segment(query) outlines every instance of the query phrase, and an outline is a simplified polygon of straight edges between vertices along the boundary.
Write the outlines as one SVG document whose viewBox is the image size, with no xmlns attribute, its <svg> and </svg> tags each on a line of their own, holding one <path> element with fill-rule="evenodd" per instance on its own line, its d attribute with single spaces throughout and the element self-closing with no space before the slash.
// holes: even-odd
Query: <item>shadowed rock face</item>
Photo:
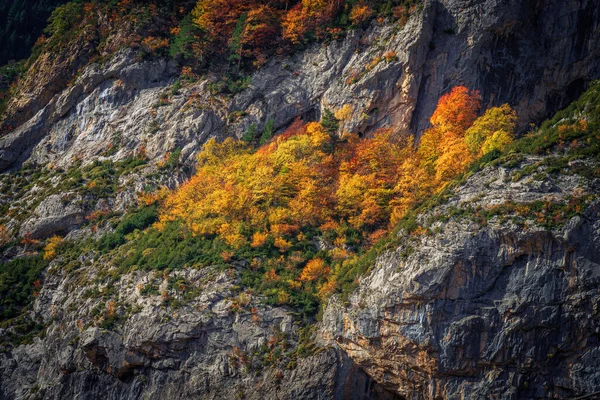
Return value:
<svg viewBox="0 0 600 400">
<path fill-rule="evenodd" d="M 462 1 L 448 1 L 432 2 L 429 10 L 431 21 L 432 39 L 429 45 L 430 49 L 423 64 L 417 107 L 412 119 L 412 127 L 418 131 L 423 130 L 440 94 L 458 83 L 480 91 L 485 108 L 507 102 L 517 110 L 520 128 L 525 129 L 530 122 L 538 123 L 560 108 L 564 107 L 581 93 L 587 82 L 600 74 L 600 51 L 595 44 L 600 36 L 600 11 L 594 1 L 524 1 L 520 0 Z"/>
<path fill-rule="evenodd" d="M 586 209 L 583 217 L 575 217 L 562 227 L 549 230 L 535 227 L 535 221 L 525 228 L 513 224 L 511 214 L 507 212 L 485 224 L 472 211 L 447 223 L 436 222 L 431 228 L 438 232 L 421 237 L 404 238 L 400 246 L 379 258 L 372 272 L 362 280 L 348 307 L 332 302 L 325 313 L 322 325 L 324 337 L 335 339 L 354 361 L 383 386 L 408 398 L 428 399 L 441 398 L 464 398 L 473 399 L 497 397 L 517 399 L 556 396 L 564 398 L 600 391 L 600 365 L 598 360 L 600 321 L 597 305 L 600 294 L 600 204 L 596 199 Z M 472 177 L 458 189 L 450 202 L 431 211 L 422 221 L 433 215 L 447 215 L 451 207 L 472 207 L 513 201 L 521 204 L 542 199 L 566 204 L 571 196 L 583 187 L 587 193 L 598 193 L 600 186 L 598 179 L 587 181 L 575 175 L 540 182 L 529 178 L 511 183 L 505 169 L 489 168 Z"/>
</svg>

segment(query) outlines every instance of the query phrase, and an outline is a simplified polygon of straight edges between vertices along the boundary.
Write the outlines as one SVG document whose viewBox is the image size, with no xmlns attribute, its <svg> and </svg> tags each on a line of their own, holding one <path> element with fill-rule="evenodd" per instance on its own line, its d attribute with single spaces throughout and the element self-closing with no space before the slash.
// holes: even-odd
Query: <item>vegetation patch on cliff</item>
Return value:
<svg viewBox="0 0 600 400">
<path fill-rule="evenodd" d="M 160 195 L 152 199 L 160 203 L 159 222 L 146 231 L 127 236 L 116 232 L 104 238 L 103 250 L 113 250 L 114 262 L 123 272 L 132 268 L 169 269 L 238 264 L 244 267 L 242 284 L 264 295 L 268 303 L 293 306 L 307 316 L 315 313 L 321 300 L 351 284 L 360 271 L 356 266 L 359 258 L 391 230 L 415 204 L 441 190 L 484 153 L 497 152 L 512 142 L 515 114 L 508 106 L 493 108 L 478 117 L 479 95 L 458 86 L 441 100 L 432 118 L 433 127 L 424 134 L 419 147 L 415 148 L 412 138 L 398 137 L 389 130 L 380 130 L 368 139 L 339 131 L 339 123 L 332 112 L 326 112 L 321 123 L 304 123 L 297 121 L 285 132 L 256 150 L 245 142 L 228 139 L 221 143 L 209 141 L 200 155 L 196 175 L 173 193 Z"/>
<path fill-rule="evenodd" d="M 442 98 L 432 118 L 432 128 L 424 134 L 418 147 L 412 145 L 412 139 L 396 137 L 391 131 L 381 130 L 368 139 L 341 132 L 333 112 L 328 112 L 320 123 L 295 123 L 283 134 L 271 139 L 258 149 L 244 141 L 209 142 L 200 156 L 196 175 L 173 193 L 163 190 L 140 197 L 141 208 L 130 214 L 107 235 L 79 243 L 63 241 L 54 248 L 55 267 L 77 271 L 79 254 L 97 254 L 111 266 L 98 276 L 99 280 L 116 279 L 132 269 L 162 270 L 164 275 L 184 267 L 201 268 L 212 266 L 228 271 L 233 265 L 241 274 L 242 289 L 260 294 L 266 303 L 291 306 L 306 317 L 316 314 L 320 302 L 335 292 L 348 293 L 355 287 L 357 279 L 371 268 L 378 254 L 398 244 L 400 239 L 431 233 L 431 225 L 439 221 L 424 221 L 417 216 L 447 200 L 456 186 L 485 166 L 502 166 L 512 169 L 516 180 L 540 173 L 540 168 L 550 174 L 573 173 L 578 161 L 598 156 L 595 150 L 600 140 L 596 108 L 600 101 L 600 85 L 596 82 L 580 100 L 526 137 L 511 143 L 515 116 L 508 106 L 490 109 L 478 117 L 479 99 L 477 93 L 458 87 Z M 530 220 L 542 227 L 553 229 L 583 211 L 592 198 L 580 196 L 565 204 L 542 202 L 500 205 L 489 208 L 458 208 L 441 217 L 450 219 L 472 214 L 481 221 L 512 216 L 513 222 L 523 224 Z M 535 168 L 529 163 L 520 168 L 525 156 L 541 153 L 554 155 L 543 159 Z M 143 290 L 150 296 L 159 289 L 151 285 Z M 408 243 L 403 249 L 408 257 L 413 250 Z"/>
<path fill-rule="evenodd" d="M 338 39 L 348 30 L 367 27 L 372 20 L 377 19 L 378 23 L 396 23 L 400 28 L 419 10 L 422 3 L 418 0 L 373 0 L 363 1 L 347 0 L 331 2 L 320 0 L 269 1 L 177 0 L 161 1 L 121 0 L 117 1 L 98 0 L 89 2 L 71 1 L 56 8 L 48 20 L 48 25 L 33 47 L 31 56 L 24 65 L 22 78 L 16 81 L 12 90 L 0 90 L 0 116 L 3 102 L 7 103 L 10 97 L 21 98 L 32 86 L 45 81 L 35 76 L 52 74 L 67 82 L 75 78 L 86 64 L 106 62 L 113 54 L 124 48 L 136 49 L 139 60 L 151 58 L 175 59 L 182 68 L 182 77 L 198 76 L 208 71 L 220 77 L 211 87 L 216 92 L 227 94 L 239 92 L 249 85 L 249 73 L 263 65 L 274 56 L 288 55 L 316 41 L 321 42 Z M 0 133 L 6 134 L 23 122 L 22 116 L 14 109 L 5 114 Z M 385 58 L 392 61 L 396 56 L 390 52 Z M 52 92 L 55 88 L 44 87 Z"/>
</svg>

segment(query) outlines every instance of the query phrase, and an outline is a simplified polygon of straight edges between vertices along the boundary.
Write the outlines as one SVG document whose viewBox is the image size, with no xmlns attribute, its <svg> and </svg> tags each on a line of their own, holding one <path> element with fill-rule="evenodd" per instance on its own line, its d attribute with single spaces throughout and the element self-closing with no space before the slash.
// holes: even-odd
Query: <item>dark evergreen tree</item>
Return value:
<svg viewBox="0 0 600 400">
<path fill-rule="evenodd" d="M 325 107 L 321 121 L 321 124 L 326 131 L 332 136 L 336 134 L 339 128 L 339 122 L 332 111 Z"/>
<path fill-rule="evenodd" d="M 34 43 L 44 30 L 47 24 L 48 19 L 55 8 L 67 2 L 69 0 L 0 0 L 0 65 L 5 65 L 11 60 L 21 60 L 29 57 Z"/>
</svg>

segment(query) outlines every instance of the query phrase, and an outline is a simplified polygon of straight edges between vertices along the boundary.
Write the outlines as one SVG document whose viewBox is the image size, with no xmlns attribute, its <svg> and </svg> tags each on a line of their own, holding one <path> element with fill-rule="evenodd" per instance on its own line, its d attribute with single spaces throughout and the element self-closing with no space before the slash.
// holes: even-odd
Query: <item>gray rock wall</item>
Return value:
<svg viewBox="0 0 600 400">
<path fill-rule="evenodd" d="M 524 205 L 538 200 L 566 204 L 579 194 L 592 195 L 593 201 L 583 208 L 584 214 L 550 230 L 536 225 L 534 212 L 524 226 L 514 223 L 514 215 L 507 211 L 485 223 L 472 211 L 444 222 L 432 222 L 429 235 L 403 237 L 399 246 L 381 256 L 370 274 L 364 278 L 346 306 L 334 301 L 327 308 L 322 324 L 323 337 L 337 342 L 359 366 L 383 386 L 408 398 L 421 399 L 450 398 L 478 399 L 485 398 L 519 399 L 542 398 L 568 398 L 600 392 L 600 366 L 595 356 L 600 350 L 600 317 L 597 306 L 600 295 L 600 204 L 595 195 L 600 189 L 599 179 L 588 180 L 576 174 L 542 179 L 530 176 L 514 181 L 509 170 L 491 167 L 473 176 L 457 189 L 448 204 L 435 208 L 419 219 L 424 226 L 430 217 L 449 215 L 452 208 L 483 207 L 511 202 Z"/>
<path fill-rule="evenodd" d="M 101 261 L 87 260 L 81 255 L 86 267 L 70 272 L 50 268 L 45 278 L 45 284 L 36 302 L 34 313 L 49 325 L 44 339 L 36 338 L 33 344 L 20 346 L 8 353 L 0 353 L 0 399 L 137 399 L 142 398 L 197 399 L 347 399 L 362 400 L 371 399 L 392 400 L 397 397 L 384 390 L 350 360 L 346 354 L 334 347 L 324 348 L 301 357 L 290 358 L 289 354 L 298 344 L 298 328 L 290 308 L 265 306 L 258 297 L 239 292 L 239 280 L 235 270 L 221 271 L 215 269 L 181 270 L 165 278 L 139 271 L 122 276 L 116 282 L 97 284 L 103 271 L 112 268 Z M 197 295 L 190 301 L 183 301 L 181 296 L 168 289 L 168 278 L 186 279 L 187 290 L 197 290 Z M 109 301 L 113 301 L 114 312 L 120 321 L 108 330 L 91 324 L 106 313 Z M 159 284 L 161 294 L 142 294 L 142 288 L 153 281 Z M 274 346 L 282 346 L 283 354 L 273 361 L 264 360 Z M 165 293 L 184 302 L 182 306 L 174 307 L 165 302 Z M 239 311 L 233 310 L 234 301 L 242 305 Z M 101 315 L 93 311 L 100 308 Z"/>
</svg>

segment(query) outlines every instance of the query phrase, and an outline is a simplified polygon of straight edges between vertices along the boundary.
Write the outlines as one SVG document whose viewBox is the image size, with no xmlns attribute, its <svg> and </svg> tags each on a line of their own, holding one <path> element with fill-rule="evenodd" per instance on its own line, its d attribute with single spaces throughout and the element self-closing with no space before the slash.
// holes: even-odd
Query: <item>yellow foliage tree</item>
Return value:
<svg viewBox="0 0 600 400">
<path fill-rule="evenodd" d="M 436 181 L 442 184 L 455 178 L 466 169 L 473 159 L 468 150 L 465 142 L 463 138 L 459 137 L 458 138 L 450 137 L 445 140 L 441 148 L 441 154 L 435 163 L 436 175 L 435 174 Z"/>
<path fill-rule="evenodd" d="M 286 251 L 291 247 L 291 243 L 280 237 L 275 239 L 274 244 L 281 252 L 285 252 Z"/>
<path fill-rule="evenodd" d="M 241 234 L 242 226 L 247 225 L 252 227 L 254 232 L 272 233 L 276 236 L 297 234 L 297 227 L 309 223 L 320 224 L 329 213 L 327 205 L 333 201 L 329 199 L 333 178 L 330 174 L 333 158 L 327 151 L 330 147 L 331 138 L 319 123 L 309 123 L 296 131 L 283 134 L 253 154 L 244 143 L 227 138 L 222 144 L 210 139 L 200 154 L 197 173 L 164 201 L 164 210 L 160 216 L 161 225 L 176 220 L 183 220 L 194 235 L 216 235 L 232 246 L 240 246 L 249 241 L 255 242 L 253 238 L 243 239 Z"/>
<path fill-rule="evenodd" d="M 261 247 L 265 244 L 268 237 L 268 234 L 260 232 L 255 232 L 252 237 L 252 241 L 251 246 L 255 248 Z"/>
<path fill-rule="evenodd" d="M 511 133 L 501 130 L 499 131 L 495 131 L 484 143 L 481 149 L 481 154 L 486 154 L 492 151 L 497 150 L 501 151 L 503 149 L 514 141 L 514 137 Z"/>
<path fill-rule="evenodd" d="M 405 215 L 408 210 L 421 201 L 436 190 L 437 184 L 428 172 L 423 166 L 423 162 L 418 152 L 413 152 L 410 156 L 406 158 L 400 167 L 399 178 L 393 190 L 397 193 L 396 197 L 391 203 L 393 208 L 390 222 L 393 225 Z"/>
<path fill-rule="evenodd" d="M 380 130 L 372 138 L 356 143 L 355 147 L 349 160 L 341 162 L 338 188 L 336 192 L 337 206 L 336 211 L 356 229 L 362 229 L 388 223 L 391 212 L 390 202 L 395 196 L 394 188 L 399 178 L 399 171 L 398 167 L 412 151 L 409 140 L 403 138 L 399 138 L 389 130 Z"/>
<path fill-rule="evenodd" d="M 499 107 L 490 108 L 469 127 L 465 134 L 465 139 L 469 152 L 474 156 L 480 156 L 495 149 L 502 150 L 505 146 L 513 141 L 513 134 L 517 118 L 516 113 L 507 103 Z"/>
<path fill-rule="evenodd" d="M 56 255 L 56 251 L 58 247 L 62 241 L 61 237 L 55 235 L 49 239 L 48 240 L 46 245 L 44 248 L 44 254 L 43 258 L 46 260 L 51 260 L 55 258 L 57 254 Z"/>
<path fill-rule="evenodd" d="M 349 104 L 344 104 L 341 108 L 335 111 L 334 115 L 336 119 L 337 119 L 341 122 L 345 122 L 351 119 L 352 115 L 354 111 L 353 107 Z"/>
<path fill-rule="evenodd" d="M 341 5 L 341 1 L 321 0 L 303 0 L 284 15 L 281 23 L 283 31 L 283 38 L 295 44 L 300 43 L 308 32 L 313 32 L 318 39 L 325 32 L 324 27 L 328 21 L 329 22 Z"/>
<path fill-rule="evenodd" d="M 301 7 L 295 7 L 287 13 L 282 20 L 283 38 L 289 40 L 292 44 L 297 44 L 301 42 L 308 28 L 305 23 L 304 17 Z"/>
<path fill-rule="evenodd" d="M 304 282 L 309 282 L 316 281 L 324 277 L 329 274 L 330 269 L 322 258 L 316 258 L 309 261 L 304 268 L 301 273 L 299 279 Z"/>
</svg>

